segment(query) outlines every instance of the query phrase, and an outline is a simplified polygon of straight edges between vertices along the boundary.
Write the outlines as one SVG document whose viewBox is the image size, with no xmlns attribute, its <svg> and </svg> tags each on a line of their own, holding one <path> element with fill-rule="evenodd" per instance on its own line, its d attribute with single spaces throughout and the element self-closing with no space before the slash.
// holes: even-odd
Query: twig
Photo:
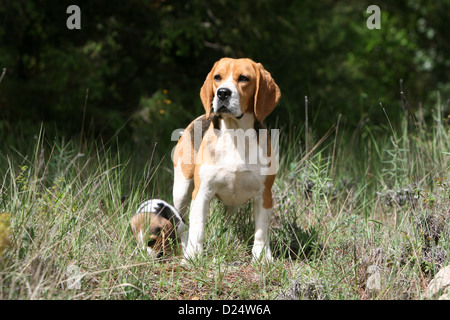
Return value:
<svg viewBox="0 0 450 320">
<path fill-rule="evenodd" d="M 1 83 L 6 73 L 6 70 L 8 69 L 4 68 L 3 67 L 3 71 L 1 76 L 0 77 L 0 83 Z"/>
<path fill-rule="evenodd" d="M 299 169 L 301 164 L 307 159 L 312 152 L 324 142 L 335 128 L 335 124 L 332 125 L 332 126 L 325 134 L 316 144 L 303 158 L 299 160 L 296 166 L 295 173 L 298 173 L 300 169 Z"/>
<path fill-rule="evenodd" d="M 403 79 L 400 79 L 399 82 L 401 98 L 401 106 L 403 111 L 407 110 L 406 109 L 405 103 L 404 102 L 404 98 L 403 83 Z"/>
<path fill-rule="evenodd" d="M 336 163 L 335 164 L 335 159 L 336 153 L 335 155 L 337 140 L 338 134 L 340 121 L 341 117 L 341 115 L 340 113 L 337 122 L 335 133 L 335 137 L 333 147 L 332 157 L 331 164 L 332 171 L 331 171 L 334 176 L 335 171 L 335 167 Z"/>
<path fill-rule="evenodd" d="M 309 151 L 309 132 L 308 115 L 308 98 L 309 97 L 305 96 L 305 143 L 306 153 L 310 152 Z"/>
<path fill-rule="evenodd" d="M 87 88 L 86 91 L 85 101 L 83 113 L 82 122 L 81 131 L 80 144 L 80 148 L 81 148 L 83 140 L 84 137 L 85 139 L 84 128 L 85 119 L 87 104 L 87 102 L 89 94 L 89 88 Z"/>
</svg>

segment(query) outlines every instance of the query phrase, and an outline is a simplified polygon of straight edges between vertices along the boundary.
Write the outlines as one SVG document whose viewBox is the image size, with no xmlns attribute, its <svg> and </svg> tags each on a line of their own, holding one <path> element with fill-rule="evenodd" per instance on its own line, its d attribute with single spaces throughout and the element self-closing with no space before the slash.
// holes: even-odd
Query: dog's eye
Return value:
<svg viewBox="0 0 450 320">
<path fill-rule="evenodd" d="M 238 82 L 247 82 L 251 80 L 247 77 L 243 75 L 240 75 L 238 79 Z"/>
<path fill-rule="evenodd" d="M 151 239 L 153 240 L 149 240 L 147 245 L 149 246 L 147 247 L 153 247 L 156 243 L 156 239 Z"/>
<path fill-rule="evenodd" d="M 214 80 L 217 81 L 221 81 L 222 79 L 220 75 L 218 74 L 214 76 Z"/>
</svg>

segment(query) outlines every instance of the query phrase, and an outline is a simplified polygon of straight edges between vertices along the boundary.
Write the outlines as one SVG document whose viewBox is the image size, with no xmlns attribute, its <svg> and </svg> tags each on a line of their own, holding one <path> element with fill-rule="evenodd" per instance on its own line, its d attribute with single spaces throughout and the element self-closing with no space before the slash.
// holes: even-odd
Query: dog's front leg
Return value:
<svg viewBox="0 0 450 320">
<path fill-rule="evenodd" d="M 269 226 L 272 212 L 272 208 L 264 208 L 262 204 L 262 198 L 255 198 L 254 201 L 255 230 L 254 241 L 254 245 L 252 251 L 254 261 L 270 262 L 273 260 L 270 248 L 269 239 Z"/>
<path fill-rule="evenodd" d="M 191 205 L 189 220 L 189 235 L 186 247 L 184 251 L 184 257 L 187 259 L 192 259 L 203 251 L 203 246 L 205 230 L 206 220 L 209 212 L 211 197 L 204 193 L 199 192 L 193 201 Z"/>
</svg>

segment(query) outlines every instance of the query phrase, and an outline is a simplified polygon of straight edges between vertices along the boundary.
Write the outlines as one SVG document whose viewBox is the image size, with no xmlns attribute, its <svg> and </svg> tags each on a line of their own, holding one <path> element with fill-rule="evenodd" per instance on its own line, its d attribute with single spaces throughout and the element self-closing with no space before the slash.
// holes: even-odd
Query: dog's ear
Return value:
<svg viewBox="0 0 450 320">
<path fill-rule="evenodd" d="M 269 72 L 265 70 L 263 66 L 259 63 L 254 63 L 254 67 L 257 75 L 257 80 L 254 101 L 254 113 L 257 120 L 261 122 L 273 111 L 277 104 L 281 96 L 280 90 Z"/>
<path fill-rule="evenodd" d="M 213 67 L 211 71 L 208 74 L 200 91 L 200 97 L 204 108 L 206 112 L 206 119 L 209 119 L 210 115 L 210 113 L 214 96 L 213 85 L 213 81 L 215 69 L 218 63 L 219 62 L 216 62 Z"/>
<path fill-rule="evenodd" d="M 148 229 L 150 225 L 150 222 L 151 214 L 146 212 L 139 212 L 132 217 L 130 221 L 131 227 L 134 235 L 139 244 L 144 245 L 144 238 L 147 233 L 148 235 Z"/>
<path fill-rule="evenodd" d="M 161 244 L 163 252 L 164 256 L 165 255 L 173 249 L 170 247 L 176 244 L 176 236 L 177 234 L 175 229 L 171 221 L 167 220 L 166 220 L 160 234 L 162 242 Z"/>
</svg>

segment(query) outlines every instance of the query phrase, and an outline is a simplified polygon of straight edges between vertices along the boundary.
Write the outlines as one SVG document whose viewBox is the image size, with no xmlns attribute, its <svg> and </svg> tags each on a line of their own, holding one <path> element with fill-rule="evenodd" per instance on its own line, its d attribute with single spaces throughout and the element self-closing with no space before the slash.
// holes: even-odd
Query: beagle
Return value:
<svg viewBox="0 0 450 320">
<path fill-rule="evenodd" d="M 130 223 L 135 237 L 139 245 L 147 249 L 147 253 L 154 258 L 158 258 L 171 252 L 177 253 L 181 244 L 180 240 L 185 228 L 185 224 L 182 218 L 176 209 L 163 200 L 157 199 L 148 200 L 141 204 L 136 212 L 131 219 Z"/>
<path fill-rule="evenodd" d="M 203 251 L 204 231 L 211 200 L 215 195 L 231 212 L 252 198 L 255 218 L 255 232 L 252 252 L 254 260 L 273 261 L 269 244 L 269 225 L 272 209 L 272 186 L 275 179 L 277 159 L 267 131 L 262 122 L 275 108 L 281 95 L 279 88 L 270 74 L 261 64 L 248 59 L 238 59 L 224 58 L 215 63 L 208 75 L 200 91 L 201 100 L 206 113 L 193 121 L 183 132 L 173 152 L 174 172 L 173 198 L 175 207 L 184 219 L 186 215 L 188 203 L 191 198 L 188 239 L 183 253 L 186 258 L 191 258 Z"/>
</svg>

